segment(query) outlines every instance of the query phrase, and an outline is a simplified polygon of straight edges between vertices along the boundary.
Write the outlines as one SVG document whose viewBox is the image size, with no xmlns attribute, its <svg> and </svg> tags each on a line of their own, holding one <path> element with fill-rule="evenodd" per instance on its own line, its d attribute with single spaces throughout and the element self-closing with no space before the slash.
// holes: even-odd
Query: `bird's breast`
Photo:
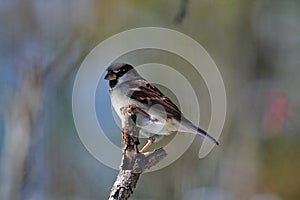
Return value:
<svg viewBox="0 0 300 200">
<path fill-rule="evenodd" d="M 131 99 L 120 90 L 112 90 L 110 93 L 112 104 L 113 107 L 115 111 L 122 120 L 123 116 L 121 112 L 121 108 L 128 107 L 126 106 L 134 104 Z"/>
</svg>

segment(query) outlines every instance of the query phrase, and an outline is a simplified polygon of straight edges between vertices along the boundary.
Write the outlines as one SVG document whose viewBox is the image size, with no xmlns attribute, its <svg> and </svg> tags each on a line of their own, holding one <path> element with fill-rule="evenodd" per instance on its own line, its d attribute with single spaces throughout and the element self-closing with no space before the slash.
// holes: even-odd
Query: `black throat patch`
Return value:
<svg viewBox="0 0 300 200">
<path fill-rule="evenodd" d="M 110 80 L 109 83 L 110 88 L 114 88 L 118 82 L 118 80 L 116 79 L 114 80 Z"/>
</svg>

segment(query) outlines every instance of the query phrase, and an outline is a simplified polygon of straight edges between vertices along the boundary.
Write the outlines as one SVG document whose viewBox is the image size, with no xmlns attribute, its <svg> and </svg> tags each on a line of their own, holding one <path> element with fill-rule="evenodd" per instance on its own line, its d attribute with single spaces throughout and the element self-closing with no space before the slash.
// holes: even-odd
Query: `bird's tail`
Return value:
<svg viewBox="0 0 300 200">
<path fill-rule="evenodd" d="M 197 134 L 202 136 L 205 137 L 209 138 L 209 139 L 217 145 L 219 145 L 219 143 L 215 138 L 210 135 L 205 131 L 202 129 L 198 127 L 197 128 Z"/>
<path fill-rule="evenodd" d="M 196 134 L 209 139 L 214 143 L 217 145 L 219 145 L 219 143 L 215 138 L 210 135 L 204 130 L 196 126 L 191 122 L 188 120 L 184 118 L 183 120 L 182 118 L 181 128 L 180 126 L 179 131 L 188 132 L 192 131 L 191 130 L 196 133 Z"/>
</svg>

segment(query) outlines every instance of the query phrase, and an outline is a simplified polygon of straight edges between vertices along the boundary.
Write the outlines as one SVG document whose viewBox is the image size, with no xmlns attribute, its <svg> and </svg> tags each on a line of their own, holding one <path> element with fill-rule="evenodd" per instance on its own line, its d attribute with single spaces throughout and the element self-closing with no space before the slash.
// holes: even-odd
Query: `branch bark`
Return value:
<svg viewBox="0 0 300 200">
<path fill-rule="evenodd" d="M 137 114 L 142 114 L 146 116 L 147 114 L 138 108 L 132 105 L 130 105 L 122 111 L 125 117 L 125 122 L 122 129 L 123 138 L 122 145 L 122 159 L 119 173 L 115 182 L 112 188 L 108 200 L 127 200 L 133 192 L 133 190 L 136 186 L 139 178 L 142 173 L 147 169 L 151 168 L 163 159 L 167 154 L 163 148 L 158 149 L 153 152 L 143 154 L 139 153 L 138 148 L 139 143 L 138 139 L 138 135 L 139 129 L 135 124 Z"/>
</svg>

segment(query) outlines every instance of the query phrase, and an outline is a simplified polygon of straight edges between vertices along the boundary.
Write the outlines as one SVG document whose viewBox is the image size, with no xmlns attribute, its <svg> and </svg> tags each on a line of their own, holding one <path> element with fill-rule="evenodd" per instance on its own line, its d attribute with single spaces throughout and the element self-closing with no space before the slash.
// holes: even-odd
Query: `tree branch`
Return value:
<svg viewBox="0 0 300 200">
<path fill-rule="evenodd" d="M 177 24 L 182 24 L 183 20 L 185 17 L 188 11 L 188 8 L 189 0 L 181 0 L 181 2 L 179 10 L 174 19 L 174 22 Z"/>
<path fill-rule="evenodd" d="M 140 109 L 132 105 L 122 110 L 125 117 L 125 122 L 122 129 L 123 138 L 122 145 L 122 161 L 120 166 L 120 170 L 116 180 L 112 188 L 108 200 L 127 200 L 133 192 L 133 190 L 136 186 L 138 180 L 141 174 L 147 169 L 151 168 L 163 159 L 167 154 L 164 149 L 161 148 L 152 152 L 147 153 L 143 154 L 139 153 L 137 146 L 139 145 L 138 136 L 139 129 L 135 126 L 136 114 L 142 114 L 147 117 L 150 117 Z"/>
</svg>

